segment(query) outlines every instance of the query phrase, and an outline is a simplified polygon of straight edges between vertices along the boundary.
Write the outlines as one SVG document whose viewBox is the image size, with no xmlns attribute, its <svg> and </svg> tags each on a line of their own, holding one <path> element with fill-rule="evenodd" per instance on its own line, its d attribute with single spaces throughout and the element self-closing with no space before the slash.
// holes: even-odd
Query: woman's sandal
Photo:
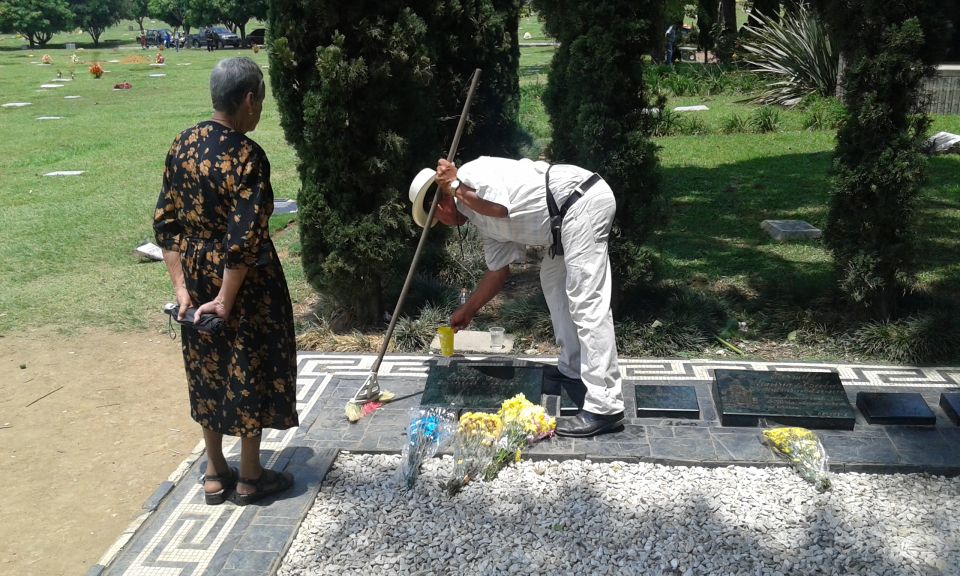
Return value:
<svg viewBox="0 0 960 576">
<path fill-rule="evenodd" d="M 264 468 L 259 479 L 239 478 L 239 482 L 245 484 L 255 487 L 257 491 L 245 495 L 235 490 L 233 499 L 234 503 L 240 506 L 251 504 L 267 496 L 287 490 L 294 485 L 294 476 L 287 472 L 277 472 L 273 470 Z"/>
<path fill-rule="evenodd" d="M 221 486 L 220 490 L 212 493 L 204 492 L 205 502 L 208 505 L 218 505 L 223 503 L 227 498 L 230 492 L 235 489 L 239 478 L 238 471 L 234 468 L 228 468 L 228 472 L 218 475 L 205 474 L 202 479 L 202 484 L 208 481 L 219 482 Z"/>
</svg>

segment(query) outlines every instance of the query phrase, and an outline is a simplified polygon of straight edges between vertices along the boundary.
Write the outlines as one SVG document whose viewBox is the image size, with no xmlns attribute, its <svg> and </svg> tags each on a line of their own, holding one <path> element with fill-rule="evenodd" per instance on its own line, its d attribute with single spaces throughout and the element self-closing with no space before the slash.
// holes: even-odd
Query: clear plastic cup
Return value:
<svg viewBox="0 0 960 576">
<path fill-rule="evenodd" d="M 504 346 L 504 341 L 505 329 L 502 327 L 489 327 L 490 343 L 491 349 L 496 350 L 501 350 Z"/>
</svg>

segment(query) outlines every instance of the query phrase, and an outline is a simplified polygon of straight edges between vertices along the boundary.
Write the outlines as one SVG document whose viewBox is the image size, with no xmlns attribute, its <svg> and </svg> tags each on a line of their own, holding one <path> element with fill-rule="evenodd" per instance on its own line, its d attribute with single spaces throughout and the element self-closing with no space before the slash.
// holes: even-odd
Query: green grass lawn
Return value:
<svg viewBox="0 0 960 576">
<path fill-rule="evenodd" d="M 209 53 L 204 50 L 166 51 L 166 65 L 161 68 L 144 63 L 124 63 L 137 56 L 151 60 L 156 51 L 144 52 L 135 47 L 76 51 L 83 64 L 71 63 L 72 50 L 10 50 L 8 38 L 0 46 L 0 103 L 32 102 L 24 108 L 0 108 L 0 175 L 0 218 L 5 222 L 0 234 L 0 334 L 41 326 L 56 326 L 69 332 L 86 326 L 141 328 L 160 323 L 160 306 L 173 297 L 163 263 L 139 263 L 131 252 L 141 241 L 152 238 L 152 214 L 161 183 L 164 157 L 176 133 L 210 116 L 208 73 L 219 58 L 243 53 L 266 66 L 267 54 L 233 50 Z M 261 123 L 251 137 L 263 146 L 270 159 L 276 199 L 296 198 L 299 188 L 294 151 L 285 143 L 270 89 L 268 93 Z M 284 261 L 294 298 L 301 301 L 309 294 L 297 256 Z M 40 85 L 54 80 L 59 70 L 66 77 L 75 72 L 76 79 L 57 89 L 40 90 Z M 295 234 L 281 234 L 277 242 L 279 250 L 298 252 Z M 93 78 L 86 70 L 96 60 L 108 71 L 100 81 Z M 46 177 L 42 174 L 60 170 L 84 170 L 77 177 Z M 279 229 L 292 218 L 283 215 L 273 219 L 272 228 Z M 126 36 L 125 25 L 109 30 L 107 37 Z M 113 83 L 131 82 L 131 91 L 113 91 Z M 53 65 L 37 65 L 44 53 L 53 57 Z M 35 120 L 41 116 L 63 116 L 60 120 Z M 149 77 L 156 73 L 167 74 L 161 78 Z"/>
<path fill-rule="evenodd" d="M 0 38 L 0 102 L 32 102 L 30 107 L 0 110 L 0 216 L 5 224 L 0 234 L 0 334 L 48 325 L 71 332 L 92 325 L 123 329 L 160 325 L 160 305 L 172 297 L 163 264 L 137 262 L 131 251 L 141 241 L 152 238 L 151 217 L 161 182 L 163 159 L 175 134 L 209 115 L 208 72 L 219 58 L 244 53 L 266 66 L 267 54 L 233 50 L 208 53 L 204 50 L 166 51 L 167 63 L 162 69 L 129 61 L 133 57 L 152 58 L 155 52 L 138 50 L 125 23 L 105 33 L 106 48 L 77 50 L 83 64 L 71 64 L 72 51 L 61 49 L 21 50 L 19 39 Z M 802 219 L 822 228 L 827 217 L 834 132 L 803 130 L 803 111 L 781 110 L 778 132 L 722 134 L 723 126 L 733 114 L 749 117 L 757 107 L 743 102 L 744 94 L 670 97 L 667 107 L 706 103 L 710 111 L 693 113 L 704 129 L 701 135 L 659 137 L 663 192 L 671 207 L 670 218 L 652 235 L 651 244 L 662 257 L 664 279 L 722 292 L 730 287 L 743 297 L 771 306 L 789 305 L 798 313 L 831 284 L 831 257 L 820 242 L 778 244 L 759 228 L 763 219 Z M 932 158 L 917 208 L 918 276 L 921 290 L 957 297 L 960 274 L 960 156 Z M 521 122 L 534 139 L 526 153 L 534 157 L 550 143 L 549 123 L 540 100 L 553 47 L 521 49 Z M 276 198 L 296 198 L 299 189 L 295 153 L 285 142 L 270 90 L 260 126 L 251 136 L 266 149 L 272 164 Z M 287 227 L 290 215 L 272 220 L 294 301 L 303 303 L 314 294 L 303 278 L 296 226 Z M 931 129 L 960 133 L 960 116 L 937 116 Z M 59 71 L 77 78 L 62 88 L 39 91 L 40 85 L 53 79 Z M 544 39 L 538 21 L 524 18 L 519 33 L 530 30 L 534 41 Z M 54 39 L 56 45 L 72 42 L 89 47 L 89 37 L 65 34 Z M 109 72 L 99 81 L 86 72 L 91 62 L 100 61 Z M 80 177 L 43 177 L 54 170 L 86 170 Z M 131 91 L 112 91 L 113 83 L 131 81 Z M 55 59 L 50 67 L 37 64 L 44 53 Z M 62 120 L 38 121 L 38 116 L 63 116 Z"/>
</svg>

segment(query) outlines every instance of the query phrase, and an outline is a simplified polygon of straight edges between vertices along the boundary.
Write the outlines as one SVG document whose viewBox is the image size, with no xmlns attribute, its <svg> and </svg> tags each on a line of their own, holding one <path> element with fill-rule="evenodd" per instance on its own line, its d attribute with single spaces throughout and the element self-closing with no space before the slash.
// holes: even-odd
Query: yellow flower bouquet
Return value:
<svg viewBox="0 0 960 576">
<path fill-rule="evenodd" d="M 461 415 L 457 432 L 453 442 L 454 468 L 451 479 L 444 485 L 449 495 L 455 495 L 467 484 L 474 479 L 482 476 L 484 471 L 491 463 L 502 433 L 502 422 L 499 415 L 481 412 L 467 412 Z"/>
<path fill-rule="evenodd" d="M 796 427 L 782 427 L 763 430 L 761 441 L 770 448 L 779 456 L 790 462 L 797 471 L 804 479 L 813 484 L 818 491 L 822 492 L 830 488 L 830 481 L 828 473 L 828 457 L 817 436 L 808 429 Z"/>
<path fill-rule="evenodd" d="M 552 436 L 555 432 L 556 422 L 555 418 L 546 415 L 542 406 L 532 404 L 522 393 L 503 402 L 499 411 L 498 415 L 502 423 L 502 434 L 496 444 L 496 450 L 493 460 L 487 468 L 485 474 L 485 479 L 490 480 L 496 477 L 500 470 L 512 461 L 519 462 L 523 448 L 545 438 Z"/>
</svg>

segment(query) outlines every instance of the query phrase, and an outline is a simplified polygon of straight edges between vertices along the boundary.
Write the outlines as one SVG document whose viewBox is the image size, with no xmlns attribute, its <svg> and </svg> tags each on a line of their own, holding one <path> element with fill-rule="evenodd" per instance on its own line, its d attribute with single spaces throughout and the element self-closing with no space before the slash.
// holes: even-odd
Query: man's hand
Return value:
<svg viewBox="0 0 960 576">
<path fill-rule="evenodd" d="M 450 325 L 453 329 L 456 332 L 467 327 L 472 320 L 475 314 L 474 312 L 465 306 L 460 306 L 451 316 L 450 321 Z"/>
<path fill-rule="evenodd" d="M 457 179 L 457 167 L 452 163 L 442 158 L 438 160 L 437 173 L 437 182 L 443 192 L 449 195 L 454 194 L 450 188 L 450 183 Z"/>
</svg>

